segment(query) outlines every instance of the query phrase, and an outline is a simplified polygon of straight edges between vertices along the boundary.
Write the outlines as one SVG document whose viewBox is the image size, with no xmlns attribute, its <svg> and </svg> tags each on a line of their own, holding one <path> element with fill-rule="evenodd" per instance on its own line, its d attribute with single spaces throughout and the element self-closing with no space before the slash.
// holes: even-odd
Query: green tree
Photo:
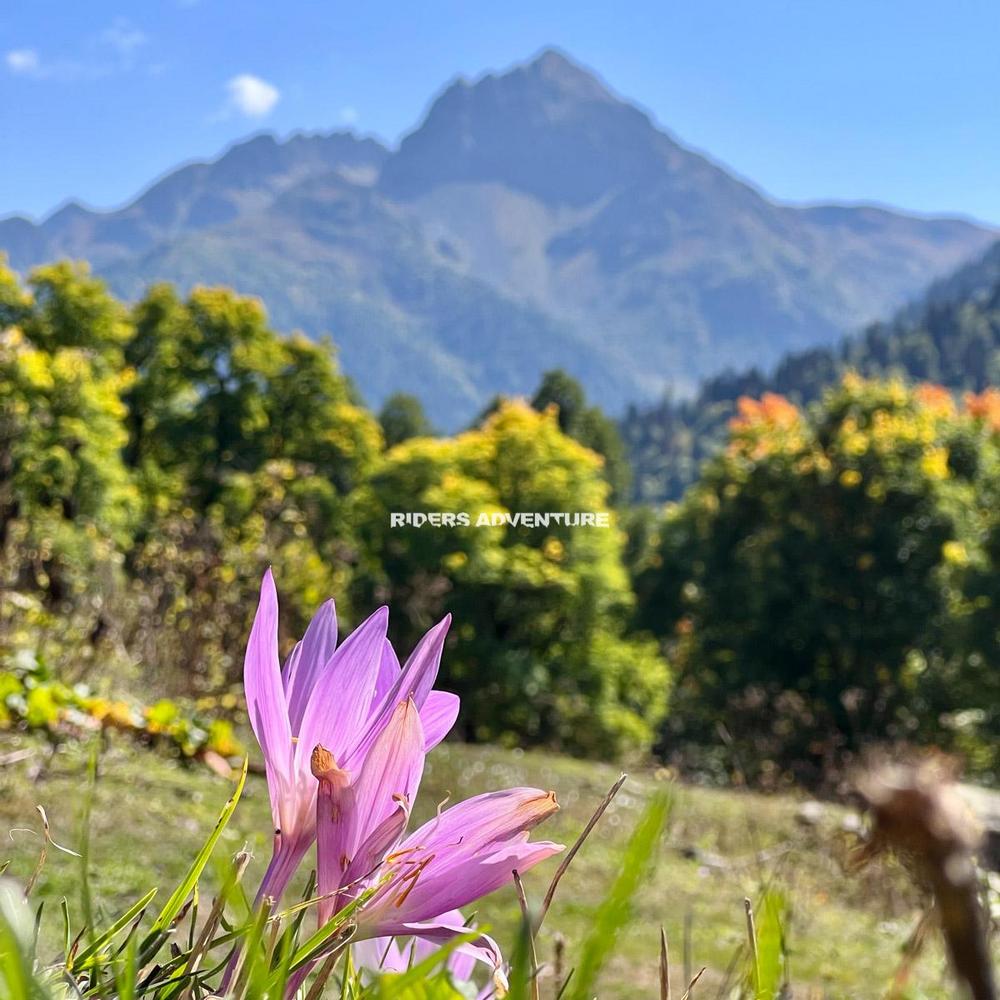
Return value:
<svg viewBox="0 0 1000 1000">
<path fill-rule="evenodd" d="M 132 376 L 121 364 L 121 345 L 128 333 L 125 312 L 81 266 L 59 265 L 34 271 L 26 289 L 6 267 L 0 267 L 0 318 L 11 324 L 0 330 L 0 627 L 7 650 L 21 642 L 23 629 L 30 628 L 39 645 L 57 646 L 61 636 L 75 629 L 95 639 L 107 628 L 106 607 L 120 580 L 121 555 L 130 544 L 139 506 L 137 492 L 120 453 L 126 439 L 122 396 Z M 76 665 L 88 660 L 88 647 L 76 650 Z"/>
<path fill-rule="evenodd" d="M 130 438 L 126 453 L 142 484 L 147 513 L 140 544 L 131 561 L 138 588 L 156 607 L 156 616 L 185 640 L 192 683 L 211 687 L 239 673 L 239 651 L 254 606 L 260 575 L 269 563 L 281 576 L 286 625 L 300 634 L 314 608 L 329 595 L 346 593 L 351 569 L 359 560 L 354 495 L 371 471 L 383 446 L 375 418 L 355 402 L 352 387 L 336 366 L 331 345 L 272 331 L 260 303 L 225 289 L 196 289 L 185 302 L 168 286 L 156 286 L 134 307 L 135 332 L 126 353 L 137 375 L 128 397 Z M 136 622 L 135 643 L 155 656 L 155 638 L 144 620 Z M 338 602 L 344 618 L 350 620 L 349 601 Z"/>
<path fill-rule="evenodd" d="M 934 705 L 956 749 L 965 755 L 968 768 L 994 778 L 1000 765 L 997 749 L 1000 732 L 1000 516 L 1000 390 L 988 389 L 979 394 L 965 395 L 965 419 L 959 422 L 949 440 L 949 467 L 970 487 L 959 510 L 964 523 L 964 544 L 948 549 L 953 571 L 950 577 L 949 596 L 951 620 L 944 636 L 949 655 L 934 675 Z"/>
<path fill-rule="evenodd" d="M 391 395 L 382 406 L 378 417 L 387 448 L 412 438 L 432 435 L 433 430 L 419 399 L 409 394 L 400 392 Z"/>
<path fill-rule="evenodd" d="M 628 494 L 631 475 L 623 441 L 615 423 L 607 417 L 599 407 L 587 405 L 585 393 L 579 382 L 562 370 L 557 369 L 545 373 L 541 383 L 531 402 L 535 409 L 541 411 L 551 406 L 555 407 L 559 426 L 562 431 L 602 457 L 604 464 L 604 475 L 611 487 L 612 502 L 621 502 Z"/>
<path fill-rule="evenodd" d="M 707 466 L 702 481 L 666 516 L 657 557 L 639 578 L 641 621 L 669 640 L 679 671 L 678 712 L 688 712 L 688 735 L 710 742 L 720 712 L 765 756 L 769 752 L 813 762 L 876 737 L 907 738 L 934 724 L 933 676 L 947 658 L 954 571 L 969 545 L 965 513 L 975 486 L 949 449 L 958 422 L 949 394 L 931 387 L 910 391 L 898 383 L 872 383 L 850 376 L 808 415 L 776 395 L 742 402 L 725 452 Z"/>
<path fill-rule="evenodd" d="M 330 344 L 313 343 L 301 335 L 283 338 L 269 327 L 265 311 L 258 301 L 221 288 L 198 288 L 184 303 L 169 286 L 156 286 L 135 307 L 135 335 L 128 344 L 127 359 L 138 375 L 127 399 L 132 414 L 129 456 L 137 467 L 149 462 L 160 469 L 181 472 L 190 490 L 205 505 L 214 501 L 228 473 L 258 471 L 268 460 L 287 459 L 308 464 L 315 473 L 331 481 L 341 494 L 349 492 L 364 476 L 381 446 L 378 428 L 371 416 L 355 403 L 349 382 L 337 369 Z"/>
<path fill-rule="evenodd" d="M 631 594 L 622 560 L 623 536 L 619 529 L 560 525 L 476 527 L 478 514 L 605 510 L 608 491 L 599 457 L 562 433 L 552 409 L 540 414 L 520 403 L 506 402 L 479 428 L 450 439 L 415 438 L 392 449 L 371 481 L 365 537 L 372 560 L 366 603 L 374 597 L 392 602 L 394 637 L 407 649 L 420 633 L 447 611 L 454 615 L 453 637 L 443 665 L 443 684 L 463 696 L 463 731 L 470 739 L 551 744 L 580 753 L 611 754 L 648 748 L 666 703 L 668 673 L 651 641 L 624 637 L 623 625 L 631 610 Z M 390 513 L 410 511 L 468 512 L 473 524 L 450 527 L 390 527 Z"/>
</svg>

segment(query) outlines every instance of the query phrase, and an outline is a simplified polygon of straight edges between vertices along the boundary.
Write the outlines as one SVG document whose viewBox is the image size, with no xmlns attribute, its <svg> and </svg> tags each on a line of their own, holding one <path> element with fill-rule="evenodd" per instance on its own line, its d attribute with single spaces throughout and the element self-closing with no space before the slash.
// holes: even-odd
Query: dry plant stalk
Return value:
<svg viewBox="0 0 1000 1000">
<path fill-rule="evenodd" d="M 868 772 L 859 783 L 859 789 L 867 802 L 874 819 L 873 838 L 862 852 L 863 860 L 890 848 L 931 887 L 954 973 L 975 1000 L 996 1000 L 995 984 L 973 857 L 982 833 L 956 789 L 953 768 L 937 757 L 915 765 L 883 765 Z"/>
<path fill-rule="evenodd" d="M 515 869 L 512 873 L 528 934 L 532 972 L 530 979 L 531 985 L 531 1000 L 539 1000 L 538 976 L 539 970 L 535 945 L 535 940 L 553 900 L 560 882 L 580 849 L 627 779 L 627 773 L 622 773 L 603 798 L 569 851 L 565 854 L 550 883 L 538 912 L 537 918 L 532 920 L 520 875 Z M 564 943 L 557 934 L 556 941 L 556 984 L 561 979 Z M 561 997 L 569 982 L 568 976 L 556 996 Z"/>
<path fill-rule="evenodd" d="M 565 939 L 562 934 L 557 932 L 554 936 L 553 947 L 553 958 L 554 980 L 557 985 L 564 981 L 564 967 L 566 943 Z"/>
<path fill-rule="evenodd" d="M 913 967 L 922 950 L 935 913 L 933 907 L 929 907 L 921 915 L 916 925 L 904 945 L 901 958 L 893 977 L 892 983 L 887 995 L 887 1000 L 902 1000 L 906 997 L 908 984 Z"/>
<path fill-rule="evenodd" d="M 332 974 L 341 955 L 343 950 L 342 948 L 338 948 L 331 953 L 324 963 L 317 975 L 315 981 L 306 997 L 306 1000 L 320 1000 L 326 987 L 327 982 Z"/>
<path fill-rule="evenodd" d="M 197 940 L 189 955 L 184 974 L 190 977 L 190 982 L 179 1000 L 191 1000 L 195 986 L 195 974 L 199 969 L 209 944 L 223 915 L 226 902 L 226 895 L 221 891 L 213 902 L 213 906 Z M 233 886 L 239 885 L 252 857 L 250 851 L 244 850 L 237 853 L 234 859 Z"/>
<path fill-rule="evenodd" d="M 682 981 L 692 982 L 693 968 L 693 913 L 689 908 L 685 913 L 684 918 L 682 946 L 683 944 L 683 977 Z"/>
<path fill-rule="evenodd" d="M 691 980 L 685 992 L 682 996 L 681 1000 L 690 1000 L 694 986 L 696 985 L 706 971 L 707 967 L 702 967 L 694 976 Z"/>
<path fill-rule="evenodd" d="M 660 932 L 660 953 L 659 972 L 660 994 L 661 1000 L 671 1000 L 671 993 L 669 977 L 669 953 L 667 940 L 664 928 L 661 925 Z"/>
<path fill-rule="evenodd" d="M 627 773 L 622 773 L 597 807 L 577 840 L 563 858 L 551 882 L 541 905 L 533 933 L 537 934 L 552 902 L 560 881 L 589 835 L 601 818 L 627 779 Z"/>
<path fill-rule="evenodd" d="M 759 957 L 752 901 L 748 898 L 744 898 L 744 905 L 748 940 L 751 959 L 751 967 L 752 985 L 755 992 L 759 989 L 760 975 Z"/>
</svg>

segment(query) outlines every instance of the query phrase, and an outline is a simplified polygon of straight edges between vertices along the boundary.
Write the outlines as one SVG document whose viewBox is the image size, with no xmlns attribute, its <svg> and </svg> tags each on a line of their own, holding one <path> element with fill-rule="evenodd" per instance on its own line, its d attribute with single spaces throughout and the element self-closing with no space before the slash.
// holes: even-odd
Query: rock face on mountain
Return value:
<svg viewBox="0 0 1000 1000">
<path fill-rule="evenodd" d="M 224 282 L 264 298 L 277 325 L 334 337 L 344 365 L 373 404 L 397 388 L 420 394 L 437 423 L 451 428 L 470 418 L 495 392 L 529 392 L 545 367 L 562 366 L 583 380 L 589 394 L 613 412 L 672 385 L 682 390 L 724 366 L 767 365 L 789 350 L 824 343 L 885 314 L 987 247 L 995 234 L 963 220 L 918 218 L 869 206 L 794 207 L 777 204 L 659 129 L 643 111 L 612 94 L 596 77 L 553 50 L 527 64 L 471 82 L 458 79 L 437 98 L 421 125 L 393 151 L 347 133 L 295 136 L 282 143 L 265 134 L 234 147 L 215 162 L 186 165 L 163 178 L 123 210 L 98 214 L 71 203 L 38 225 L 17 217 L 0 221 L 0 245 L 19 269 L 60 256 L 86 257 L 122 294 L 137 295 L 148 281 L 166 279 L 183 284 Z"/>
</svg>

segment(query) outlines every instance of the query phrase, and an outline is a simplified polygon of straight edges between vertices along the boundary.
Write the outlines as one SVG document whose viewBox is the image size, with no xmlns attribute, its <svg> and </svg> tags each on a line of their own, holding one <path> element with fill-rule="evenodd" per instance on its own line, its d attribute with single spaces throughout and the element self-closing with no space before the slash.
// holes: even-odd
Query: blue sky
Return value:
<svg viewBox="0 0 1000 1000">
<path fill-rule="evenodd" d="M 30 0 L 0 6 L 0 215 L 16 211 L 39 217 L 72 196 L 98 208 L 122 204 L 154 178 L 181 161 L 215 155 L 229 143 L 253 131 L 325 130 L 346 125 L 393 142 L 418 122 L 430 98 L 452 77 L 507 67 L 552 44 L 599 72 L 615 90 L 640 104 L 673 133 L 783 200 L 874 200 L 925 212 L 950 212 L 1000 222 L 1000 3 L 924 0 L 702 0 L 687 2 L 556 0 L 495 4 L 433 0 L 351 3 L 340 0 L 145 0 L 129 3 Z"/>
</svg>

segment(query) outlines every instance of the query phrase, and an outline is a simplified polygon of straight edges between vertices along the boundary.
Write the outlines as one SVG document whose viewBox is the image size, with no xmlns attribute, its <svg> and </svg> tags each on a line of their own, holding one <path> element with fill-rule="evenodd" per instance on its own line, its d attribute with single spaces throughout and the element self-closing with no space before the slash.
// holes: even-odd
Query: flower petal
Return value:
<svg viewBox="0 0 1000 1000">
<path fill-rule="evenodd" d="M 464 857 L 490 850 L 491 846 L 531 830 L 559 809 L 554 793 L 531 787 L 519 787 L 479 795 L 463 801 L 447 809 L 407 837 L 400 849 L 421 849 L 429 853 L 436 853 L 440 859 L 447 857 Z"/>
<path fill-rule="evenodd" d="M 512 881 L 512 870 L 524 871 L 562 849 L 561 845 L 546 842 L 530 843 L 529 831 L 559 808 L 553 793 L 529 787 L 483 794 L 448 809 L 407 837 L 387 860 L 394 877 L 382 886 L 358 918 L 367 936 L 406 934 L 405 924 L 434 920 L 441 913 L 460 908 Z"/>
<path fill-rule="evenodd" d="M 375 681 L 380 665 L 388 621 L 388 609 L 384 607 L 376 611 L 339 646 L 317 679 L 305 709 L 299 730 L 297 751 L 300 770 L 307 771 L 310 754 L 318 743 L 330 750 L 341 767 L 351 768 L 346 759 L 348 748 L 354 745 L 371 705 Z"/>
<path fill-rule="evenodd" d="M 513 881 L 512 871 L 524 872 L 542 861 L 563 850 L 563 845 L 547 842 L 525 842 L 511 843 L 487 856 L 475 856 L 454 862 L 450 859 L 434 858 L 422 873 L 400 889 L 401 883 L 389 887 L 389 891 L 373 911 L 381 916 L 378 925 L 378 934 L 398 935 L 411 932 L 413 923 L 434 920 L 437 914 L 466 906 Z M 363 914 L 358 922 L 366 920 Z"/>
<path fill-rule="evenodd" d="M 316 745 L 311 754 L 311 771 L 318 784 L 316 803 L 317 871 L 317 891 L 322 896 L 328 896 L 339 889 L 349 862 L 349 855 L 354 823 L 354 791 L 349 773 L 339 767 L 333 754 L 321 745 Z M 337 908 L 337 899 L 332 897 L 319 901 L 317 908 L 320 924 L 326 922 Z"/>
<path fill-rule="evenodd" d="M 397 702 L 407 697 L 412 698 L 418 708 L 422 708 L 436 681 L 445 642 L 451 621 L 450 613 L 423 636 L 414 649 L 403 668 L 396 686 Z"/>
<path fill-rule="evenodd" d="M 369 939 L 353 942 L 351 946 L 351 957 L 356 966 L 374 972 L 402 973 L 408 970 L 410 958 L 411 946 L 401 949 L 394 939 L 386 937 Z"/>
<path fill-rule="evenodd" d="M 409 808 L 407 803 L 400 801 L 396 806 L 395 811 L 375 827 L 359 845 L 353 849 L 353 855 L 348 866 L 341 877 L 341 885 L 346 887 L 372 874 L 387 854 L 396 844 L 404 831 L 409 818 Z"/>
<path fill-rule="evenodd" d="M 433 687 L 438 672 L 445 639 L 452 617 L 448 615 L 423 636 L 411 654 L 393 686 L 371 714 L 369 723 L 349 760 L 349 766 L 356 766 L 359 758 L 363 759 L 377 736 L 385 726 L 400 702 L 412 698 L 418 709 L 422 708 Z"/>
<path fill-rule="evenodd" d="M 283 677 L 292 734 L 298 734 L 305 708 L 320 672 L 335 651 L 337 640 L 337 622 L 334 600 L 329 600 L 321 606 L 312 619 L 302 639 L 296 646 L 288 658 Z"/>
<path fill-rule="evenodd" d="M 357 778 L 355 786 L 355 817 L 359 845 L 380 824 L 397 811 L 399 799 L 408 804 L 415 800 L 423 770 L 425 738 L 419 713 L 413 701 L 408 699 L 397 707 L 389 723 L 375 741 Z"/>
<path fill-rule="evenodd" d="M 420 711 L 420 719 L 424 730 L 425 742 L 425 751 L 429 751 L 439 744 L 448 734 L 454 726 L 460 707 L 460 700 L 458 696 L 449 692 L 431 691 Z"/>
<path fill-rule="evenodd" d="M 363 765 L 354 785 L 352 827 L 348 851 L 349 865 L 343 875 L 342 884 L 348 884 L 372 872 L 389 850 L 396 844 L 403 833 L 409 817 L 410 805 L 415 799 L 424 767 L 424 736 L 416 706 L 408 699 L 397 708 L 388 726 L 380 733 Z"/>
<path fill-rule="evenodd" d="M 278 657 L 278 603 L 272 572 L 268 568 L 261 583 L 260 599 L 246 650 L 244 669 L 244 688 L 251 725 L 264 756 L 273 811 L 277 820 L 276 797 L 280 800 L 289 775 L 292 746 L 291 735 Z"/>
<path fill-rule="evenodd" d="M 491 947 L 487 952 L 473 944 L 463 945 L 452 951 L 448 961 L 448 967 L 455 979 L 460 982 L 466 982 L 472 978 L 476 962 L 485 960 L 494 968 L 503 962 L 499 947 L 493 939 L 484 934 L 482 938 L 490 943 Z M 462 913 L 457 909 L 439 915 L 432 923 L 435 930 L 446 927 L 463 928 L 459 933 L 468 933 L 476 928 L 467 923 Z M 428 935 L 415 938 L 413 952 L 416 961 L 420 961 L 430 956 L 433 951 L 441 946 L 441 933 L 432 933 Z"/>
<path fill-rule="evenodd" d="M 419 943 L 414 949 L 415 959 L 419 961 L 428 956 L 434 947 L 439 947 L 455 937 L 475 932 L 476 928 L 465 925 L 461 913 L 457 910 L 446 913 L 431 921 L 401 924 L 400 934 L 413 934 Z M 486 964 L 491 971 L 501 967 L 503 963 L 502 952 L 494 939 L 485 933 L 479 933 L 474 940 L 458 946 L 448 964 L 456 979 L 464 981 L 472 977 L 472 966 L 470 962 L 461 960 L 459 956 Z"/>
<path fill-rule="evenodd" d="M 379 672 L 376 680 L 375 695 L 373 704 L 380 707 L 386 696 L 399 679 L 401 668 L 392 643 L 387 639 L 384 646 Z"/>
</svg>

